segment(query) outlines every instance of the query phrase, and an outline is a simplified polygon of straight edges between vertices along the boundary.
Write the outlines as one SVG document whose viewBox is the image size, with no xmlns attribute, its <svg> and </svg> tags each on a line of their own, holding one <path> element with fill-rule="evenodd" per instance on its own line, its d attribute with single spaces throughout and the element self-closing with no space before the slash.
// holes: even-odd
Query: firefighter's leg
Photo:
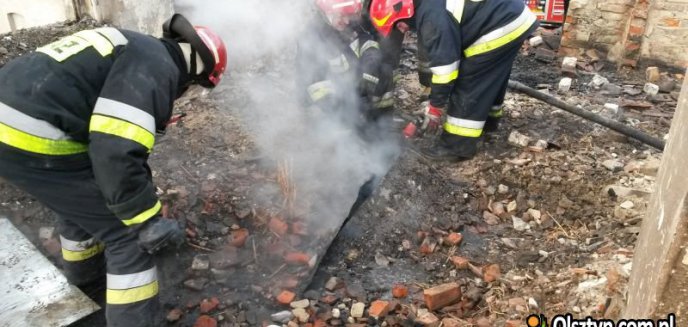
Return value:
<svg viewBox="0 0 688 327">
<path fill-rule="evenodd" d="M 472 158 L 476 153 L 479 140 L 483 133 L 486 121 L 495 103 L 504 91 L 503 85 L 508 82 L 513 62 L 521 46 L 522 41 L 520 39 L 484 54 L 466 58 L 461 63 L 459 76 L 449 102 L 447 119 L 441 139 L 443 147 L 457 157 L 462 158 Z"/>
<path fill-rule="evenodd" d="M 158 291 L 156 272 L 152 256 L 140 250 L 137 245 L 137 234 L 122 224 L 120 220 L 110 212 L 94 179 L 91 166 L 87 158 L 69 163 L 69 159 L 49 160 L 27 156 L 17 163 L 8 160 L 0 150 L 0 176 L 32 195 L 73 226 L 77 226 L 83 231 L 65 236 L 69 241 L 69 237 L 80 238 L 90 235 L 104 243 L 107 268 L 106 314 L 108 326 L 156 326 L 161 320 L 157 295 Z M 90 246 L 79 246 L 66 242 L 74 246 L 71 250 L 94 249 Z"/>
<path fill-rule="evenodd" d="M 63 267 L 65 275 L 70 283 L 77 286 L 86 294 L 95 301 L 99 303 L 104 303 L 106 265 L 104 255 L 104 244 L 85 231 L 80 227 L 69 220 L 59 217 L 57 227 L 60 237 L 60 241 L 62 249 Z"/>
<path fill-rule="evenodd" d="M 504 101 L 508 86 L 508 75 L 500 90 L 501 90 L 494 102 L 488 115 L 484 128 L 484 132 L 488 133 L 493 132 L 497 130 L 500 122 L 504 115 Z"/>
</svg>

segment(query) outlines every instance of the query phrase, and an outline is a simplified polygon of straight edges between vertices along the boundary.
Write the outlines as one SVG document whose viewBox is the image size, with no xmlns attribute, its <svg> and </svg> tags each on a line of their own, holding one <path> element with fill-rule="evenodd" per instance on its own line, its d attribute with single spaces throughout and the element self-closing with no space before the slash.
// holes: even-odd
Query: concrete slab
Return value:
<svg viewBox="0 0 688 327">
<path fill-rule="evenodd" d="M 100 307 L 74 286 L 70 285 L 64 275 L 28 241 L 20 231 L 14 227 L 8 219 L 0 217 L 0 282 L 0 327 L 29 326 L 66 326 L 100 309 Z"/>
</svg>

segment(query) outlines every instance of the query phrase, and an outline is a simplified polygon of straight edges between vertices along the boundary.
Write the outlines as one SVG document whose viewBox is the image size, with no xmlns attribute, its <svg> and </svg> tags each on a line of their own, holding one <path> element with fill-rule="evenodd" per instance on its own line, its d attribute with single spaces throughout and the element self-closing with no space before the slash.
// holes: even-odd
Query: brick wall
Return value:
<svg viewBox="0 0 688 327">
<path fill-rule="evenodd" d="M 662 61 L 671 65 L 688 67 L 688 0 L 571 0 L 563 34 L 561 53 L 565 55 L 578 55 L 586 49 L 594 48 L 607 54 L 609 59 L 624 65 L 637 66 L 638 60 L 646 58 Z"/>
</svg>

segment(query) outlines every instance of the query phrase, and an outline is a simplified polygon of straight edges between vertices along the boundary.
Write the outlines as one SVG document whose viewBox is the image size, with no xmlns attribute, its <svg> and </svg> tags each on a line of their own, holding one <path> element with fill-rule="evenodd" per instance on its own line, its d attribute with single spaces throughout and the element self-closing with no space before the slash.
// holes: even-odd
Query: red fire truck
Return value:
<svg viewBox="0 0 688 327">
<path fill-rule="evenodd" d="M 567 0 L 524 0 L 526 4 L 542 23 L 552 25 L 559 25 L 564 23 L 566 12 Z"/>
</svg>

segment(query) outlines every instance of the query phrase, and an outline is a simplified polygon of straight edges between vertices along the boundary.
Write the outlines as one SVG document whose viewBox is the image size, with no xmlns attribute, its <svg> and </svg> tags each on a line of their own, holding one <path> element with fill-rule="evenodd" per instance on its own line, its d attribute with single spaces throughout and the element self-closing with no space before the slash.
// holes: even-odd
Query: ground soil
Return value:
<svg viewBox="0 0 688 327">
<path fill-rule="evenodd" d="M 407 141 L 387 175 L 380 180 L 372 196 L 335 237 L 336 228 L 316 232 L 323 237 L 308 237 L 297 231 L 301 214 L 285 210 L 278 163 L 262 161 L 235 108 L 247 105 L 246 91 L 230 79 L 209 97 L 195 92 L 179 100 L 176 108 L 189 114 L 184 122 L 170 128 L 166 136 L 159 141 L 150 161 L 156 182 L 165 205 L 165 216 L 179 220 L 187 227 L 188 245 L 160 256 L 161 299 L 166 310 L 181 308 L 185 314 L 174 324 L 189 327 L 199 314 L 198 304 L 203 298 L 218 297 L 221 303 L 211 314 L 225 326 L 254 326 L 267 319 L 271 313 L 281 310 L 273 298 L 281 289 L 291 289 L 302 294 L 322 294 L 324 283 L 332 276 L 340 277 L 356 294 L 346 294 L 363 302 L 391 298 L 390 288 L 399 282 L 410 286 L 415 299 L 423 288 L 451 281 L 459 282 L 465 294 L 475 294 L 475 305 L 456 312 L 444 312 L 469 324 L 485 316 L 493 326 L 502 326 L 508 319 L 521 319 L 535 311 L 550 316 L 567 312 L 583 315 L 616 317 L 624 301 L 624 290 L 645 200 L 653 185 L 652 172 L 640 168 L 661 157 L 659 151 L 527 97 L 509 93 L 506 102 L 507 114 L 498 132 L 485 136 L 481 153 L 473 160 L 452 164 L 428 162 L 416 150 L 428 144 L 429 137 Z M 7 216 L 59 266 L 59 250 L 45 245 L 38 237 L 39 228 L 52 226 L 54 216 L 28 195 L 0 181 L 0 214 Z M 661 139 L 667 132 L 676 102 L 669 93 L 647 102 L 652 108 L 625 110 L 620 120 Z M 614 116 L 604 110 L 604 103 L 625 100 L 646 101 L 644 95 L 610 94 L 587 85 L 595 73 L 581 66 L 572 91 L 559 95 L 567 101 L 603 115 Z M 9 51 L 0 54 L 0 64 L 55 38 L 92 25 L 86 22 L 25 31 L 0 38 L 0 45 Z M 538 62 L 526 48 L 515 63 L 512 79 L 555 93 L 561 74 L 558 62 Z M 399 73 L 401 77 L 396 90 L 398 112 L 407 115 L 418 109 L 421 88 L 416 79 L 412 40 L 408 41 Z M 598 73 L 617 85 L 642 90 L 645 75 L 636 71 L 618 71 L 608 62 Z M 502 278 L 488 283 L 468 270 L 457 269 L 448 258 L 454 254 L 467 258 L 477 267 L 499 264 Z M 419 253 L 419 244 L 426 239 L 442 242 L 449 232 L 461 232 L 464 241 L 458 246 L 438 245 L 431 254 Z M 507 141 L 513 130 L 547 143 L 547 149 L 515 146 Z M 304 252 L 314 261 L 289 266 L 268 258 L 286 256 L 286 252 Z M 192 270 L 192 261 L 210 254 L 211 269 Z M 612 183 L 634 189 L 631 195 L 619 195 L 604 188 Z M 272 219 L 287 220 L 289 233 L 281 234 L 271 227 Z M 242 246 L 228 246 L 244 228 L 250 235 Z M 602 164 L 609 159 L 619 161 L 627 170 L 611 171 Z M 103 316 L 97 314 L 79 326 L 101 325 Z M 232 73 L 257 74 L 263 68 L 247 67 Z M 621 208 L 619 204 L 632 200 L 633 208 Z M 499 217 L 490 220 L 485 212 L 493 212 Z M 514 224 L 514 216 L 527 224 Z"/>
</svg>

